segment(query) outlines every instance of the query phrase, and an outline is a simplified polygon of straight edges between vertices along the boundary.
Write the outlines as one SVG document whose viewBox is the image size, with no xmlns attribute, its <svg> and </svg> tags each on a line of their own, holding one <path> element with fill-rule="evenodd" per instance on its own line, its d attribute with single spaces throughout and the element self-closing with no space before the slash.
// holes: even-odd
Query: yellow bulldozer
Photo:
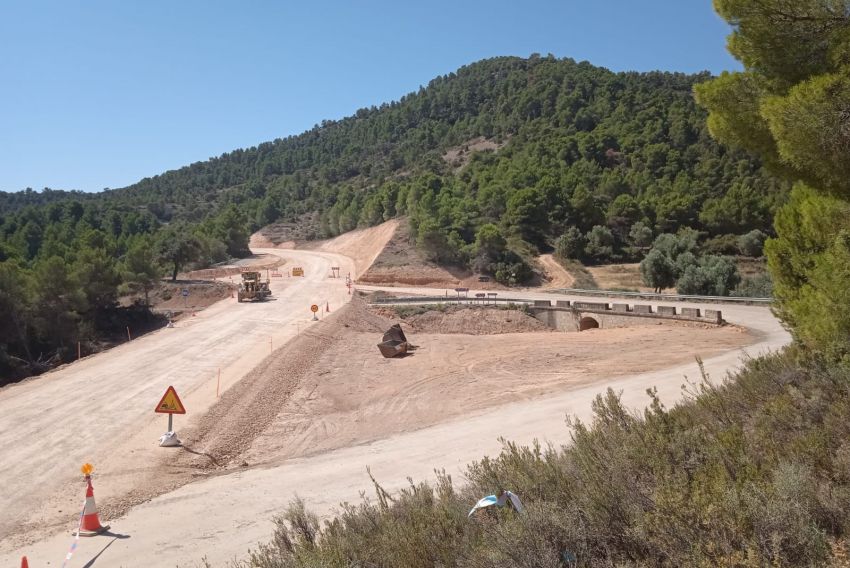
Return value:
<svg viewBox="0 0 850 568">
<path fill-rule="evenodd" d="M 239 287 L 237 295 L 238 302 L 249 301 L 263 301 L 268 298 L 271 294 L 268 281 L 262 281 L 259 272 L 242 272 L 242 282 Z"/>
</svg>

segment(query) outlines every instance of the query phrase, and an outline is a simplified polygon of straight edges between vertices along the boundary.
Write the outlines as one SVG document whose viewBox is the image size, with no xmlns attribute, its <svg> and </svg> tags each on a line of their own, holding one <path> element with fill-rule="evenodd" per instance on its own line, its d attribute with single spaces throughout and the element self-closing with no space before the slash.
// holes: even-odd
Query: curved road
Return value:
<svg viewBox="0 0 850 568">
<path fill-rule="evenodd" d="M 272 518 L 298 493 L 317 514 L 329 514 L 341 501 L 357 502 L 361 490 L 371 490 L 365 466 L 391 491 L 407 484 L 406 478 L 431 479 L 434 468 L 444 468 L 456 477 L 470 461 L 498 452 L 500 435 L 524 444 L 536 439 L 562 443 L 569 439 L 563 420 L 567 413 L 587 420 L 592 399 L 607 387 L 622 391 L 623 401 L 632 408 L 643 408 L 648 400 L 644 391 L 653 385 L 666 405 L 680 400 L 683 377 L 698 378 L 698 367 L 693 363 L 585 387 L 544 398 L 507 405 L 434 426 L 370 443 L 220 476 L 189 484 L 132 509 L 126 516 L 112 521 L 113 530 L 131 537 L 118 540 L 106 537 L 83 541 L 72 566 L 81 566 L 109 545 L 98 561 L 110 566 L 192 565 L 204 555 L 217 566 L 244 554 L 272 536 Z M 333 262 L 350 271 L 348 260 L 336 255 L 306 251 L 261 251 L 296 259 L 308 269 L 308 279 L 274 291 L 279 300 L 259 317 L 244 317 L 251 308 L 235 310 L 229 302 L 220 303 L 184 329 L 156 332 L 147 347 L 141 345 L 147 338 L 79 364 L 0 393 L 0 424 L 6 433 L 18 423 L 27 433 L 18 448 L 0 449 L 0 472 L 16 486 L 14 491 L 5 491 L 0 503 L 18 509 L 17 500 L 33 501 L 32 478 L 17 483 L 12 476 L 20 473 L 21 451 L 35 463 L 26 470 L 46 483 L 54 474 L 70 479 L 93 444 L 107 450 L 111 447 L 101 439 L 139 431 L 156 432 L 150 425 L 151 406 L 169 382 L 188 393 L 187 407 L 197 412 L 212 403 L 210 376 L 217 365 L 237 370 L 228 384 L 243 376 L 268 348 L 266 337 L 272 332 L 277 346 L 294 333 L 293 322 L 303 317 L 304 303 L 328 297 L 333 307 L 347 299 L 343 283 L 318 277 Z M 721 305 L 725 320 L 753 329 L 758 341 L 744 349 L 730 351 L 703 361 L 707 372 L 718 379 L 739 365 L 743 357 L 778 349 L 791 339 L 766 307 Z M 25 553 L 40 563 L 61 559 L 70 543 L 66 532 L 13 552 L 0 544 L 0 562 L 9 564 Z M 567 296 L 536 292 L 514 292 L 510 295 L 532 299 L 575 299 Z M 31 443 L 55 435 L 62 443 L 46 447 Z M 423 288 L 392 288 L 403 293 L 427 293 Z M 49 415 L 35 403 L 53 401 Z M 107 410 L 94 419 L 87 411 L 98 408 Z M 173 332 L 185 334 L 178 340 L 161 338 Z M 155 565 L 150 560 L 154 553 L 163 560 Z"/>
</svg>

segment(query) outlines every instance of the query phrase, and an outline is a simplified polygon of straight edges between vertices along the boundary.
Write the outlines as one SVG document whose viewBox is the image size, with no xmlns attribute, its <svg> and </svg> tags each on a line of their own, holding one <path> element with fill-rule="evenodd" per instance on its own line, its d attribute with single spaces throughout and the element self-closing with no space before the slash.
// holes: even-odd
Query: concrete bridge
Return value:
<svg viewBox="0 0 850 568">
<path fill-rule="evenodd" d="M 558 300 L 553 303 L 547 300 L 534 300 L 528 309 L 533 316 L 553 328 L 565 331 L 582 331 L 595 328 L 626 327 L 636 325 L 646 325 L 646 319 L 686 321 L 722 325 L 724 321 L 720 310 L 670 306 L 654 306 L 647 304 L 636 304 Z"/>
<path fill-rule="evenodd" d="M 475 296 L 428 296 L 376 297 L 371 300 L 372 304 L 384 305 L 415 304 L 419 305 L 440 304 L 488 305 L 503 304 L 526 305 L 530 313 L 537 319 L 545 323 L 550 327 L 564 331 L 580 331 L 596 328 L 627 327 L 638 325 L 647 325 L 647 320 L 671 320 L 696 322 L 717 325 L 725 324 L 721 310 L 695 307 L 682 307 L 661 305 L 597 302 L 592 302 L 581 300 L 547 300 L 520 298 L 500 298 L 495 295 L 476 294 Z"/>
</svg>

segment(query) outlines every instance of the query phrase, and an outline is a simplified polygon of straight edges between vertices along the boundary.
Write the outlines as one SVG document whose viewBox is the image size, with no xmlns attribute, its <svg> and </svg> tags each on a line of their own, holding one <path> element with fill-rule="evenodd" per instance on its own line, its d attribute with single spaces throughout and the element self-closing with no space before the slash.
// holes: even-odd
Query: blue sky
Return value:
<svg viewBox="0 0 850 568">
<path fill-rule="evenodd" d="M 719 71 L 740 68 L 724 49 L 729 28 L 712 10 L 710 0 L 507 1 L 499 0 L 407 2 L 399 1 L 224 2 L 213 0 L 157 0 L 114 2 L 96 0 L 0 1 L 0 190 L 15 191 L 28 187 L 98 191 L 106 187 L 115 188 L 228 151 L 304 131 L 324 119 L 342 118 L 363 107 L 397 99 L 440 75 L 477 60 L 500 55 L 527 56 L 533 52 L 583 60 L 615 70 Z"/>
</svg>

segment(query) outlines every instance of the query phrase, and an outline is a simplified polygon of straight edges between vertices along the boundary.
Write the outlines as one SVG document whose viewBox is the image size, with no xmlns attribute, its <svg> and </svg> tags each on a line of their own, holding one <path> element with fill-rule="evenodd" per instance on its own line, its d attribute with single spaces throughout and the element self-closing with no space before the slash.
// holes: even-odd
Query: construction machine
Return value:
<svg viewBox="0 0 850 568">
<path fill-rule="evenodd" d="M 262 281 L 259 272 L 242 272 L 242 282 L 239 287 L 237 295 L 238 302 L 249 301 L 263 301 L 271 295 L 268 281 Z"/>
</svg>

